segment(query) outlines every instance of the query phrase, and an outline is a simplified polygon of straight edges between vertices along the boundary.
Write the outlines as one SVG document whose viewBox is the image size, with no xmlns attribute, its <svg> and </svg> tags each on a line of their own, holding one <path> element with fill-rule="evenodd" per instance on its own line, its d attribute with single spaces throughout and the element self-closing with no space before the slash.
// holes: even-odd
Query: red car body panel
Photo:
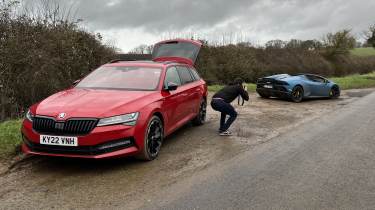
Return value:
<svg viewBox="0 0 375 210">
<path fill-rule="evenodd" d="M 74 118 L 91 118 L 100 119 L 130 113 L 138 112 L 139 116 L 135 126 L 121 124 L 96 127 L 89 133 L 84 135 L 75 135 L 78 139 L 78 146 L 86 148 L 104 144 L 121 139 L 130 139 L 134 140 L 134 144 L 129 147 L 113 151 L 97 154 L 78 154 L 66 152 L 62 153 L 56 152 L 33 150 L 33 146 L 40 146 L 40 133 L 34 130 L 32 122 L 27 119 L 24 120 L 21 131 L 24 139 L 24 143 L 22 149 L 24 153 L 29 154 L 97 159 L 102 158 L 119 157 L 138 154 L 144 146 L 144 140 L 148 122 L 152 116 L 156 114 L 161 117 L 164 125 L 164 136 L 168 135 L 198 115 L 201 101 L 207 97 L 207 88 L 206 84 L 202 79 L 180 86 L 177 90 L 171 91 L 164 90 L 164 82 L 167 69 L 172 66 L 185 66 L 192 69 L 192 66 L 183 61 L 179 63 L 163 62 L 138 62 L 121 62 L 103 65 L 105 66 L 127 66 L 156 67 L 162 69 L 159 83 L 157 89 L 153 91 L 102 90 L 102 89 L 71 88 L 57 93 L 30 107 L 30 112 L 35 116 L 46 116 L 52 118 L 57 122 L 62 121 L 57 118 L 60 113 L 66 113 L 64 121 Z"/>
</svg>

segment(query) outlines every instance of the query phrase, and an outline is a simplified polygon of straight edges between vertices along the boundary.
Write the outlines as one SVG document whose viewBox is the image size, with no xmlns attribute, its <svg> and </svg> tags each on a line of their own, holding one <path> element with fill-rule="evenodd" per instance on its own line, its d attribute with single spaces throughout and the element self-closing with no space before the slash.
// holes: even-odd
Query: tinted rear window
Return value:
<svg viewBox="0 0 375 210">
<path fill-rule="evenodd" d="M 181 79 L 182 84 L 186 84 L 194 81 L 194 80 L 191 74 L 189 69 L 185 67 L 181 66 L 177 66 L 177 69 Z"/>
<path fill-rule="evenodd" d="M 201 78 L 198 73 L 194 68 L 190 68 L 191 71 L 193 76 L 194 77 L 196 81 L 201 79 Z"/>
<path fill-rule="evenodd" d="M 153 58 L 164 57 L 181 57 L 188 58 L 194 61 L 196 57 L 199 52 L 200 47 L 197 46 L 191 43 L 184 42 L 170 41 L 172 42 L 163 43 L 159 45 L 156 45 L 153 51 Z"/>
</svg>

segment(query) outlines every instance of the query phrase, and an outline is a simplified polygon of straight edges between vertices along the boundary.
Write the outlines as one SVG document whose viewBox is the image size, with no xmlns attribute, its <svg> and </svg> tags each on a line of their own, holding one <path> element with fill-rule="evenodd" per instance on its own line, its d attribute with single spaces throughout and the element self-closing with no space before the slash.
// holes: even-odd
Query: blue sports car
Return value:
<svg viewBox="0 0 375 210">
<path fill-rule="evenodd" d="M 323 77 L 317 75 L 309 74 L 299 74 L 297 75 L 281 74 L 265 77 L 258 79 L 257 83 L 257 87 L 256 92 L 263 98 L 275 97 L 284 98 L 288 98 L 295 102 L 301 102 L 303 99 L 308 98 L 322 97 L 337 98 L 340 96 L 340 87 L 335 83 Z"/>
</svg>

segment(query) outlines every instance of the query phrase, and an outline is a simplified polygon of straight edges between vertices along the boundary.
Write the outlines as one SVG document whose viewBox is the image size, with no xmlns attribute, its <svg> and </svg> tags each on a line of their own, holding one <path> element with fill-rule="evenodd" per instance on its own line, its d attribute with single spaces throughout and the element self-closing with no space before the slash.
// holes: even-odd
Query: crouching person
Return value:
<svg viewBox="0 0 375 210">
<path fill-rule="evenodd" d="M 230 103 L 235 100 L 240 95 L 244 100 L 248 101 L 249 97 L 248 92 L 244 89 L 243 85 L 243 81 L 241 78 L 237 78 L 234 82 L 215 93 L 212 99 L 211 104 L 212 108 L 217 111 L 221 113 L 219 133 L 220 136 L 229 136 L 233 134 L 228 130 L 237 117 L 237 113 L 233 106 Z M 228 114 L 229 118 L 226 120 Z"/>
</svg>

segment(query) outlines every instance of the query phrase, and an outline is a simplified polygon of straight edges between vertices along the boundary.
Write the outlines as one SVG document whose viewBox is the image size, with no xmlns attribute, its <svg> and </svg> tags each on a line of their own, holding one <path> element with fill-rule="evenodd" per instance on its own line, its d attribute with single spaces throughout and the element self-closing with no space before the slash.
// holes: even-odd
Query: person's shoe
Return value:
<svg viewBox="0 0 375 210">
<path fill-rule="evenodd" d="M 231 132 L 227 130 L 227 131 L 220 132 L 219 135 L 222 136 L 230 136 L 233 134 Z"/>
</svg>

